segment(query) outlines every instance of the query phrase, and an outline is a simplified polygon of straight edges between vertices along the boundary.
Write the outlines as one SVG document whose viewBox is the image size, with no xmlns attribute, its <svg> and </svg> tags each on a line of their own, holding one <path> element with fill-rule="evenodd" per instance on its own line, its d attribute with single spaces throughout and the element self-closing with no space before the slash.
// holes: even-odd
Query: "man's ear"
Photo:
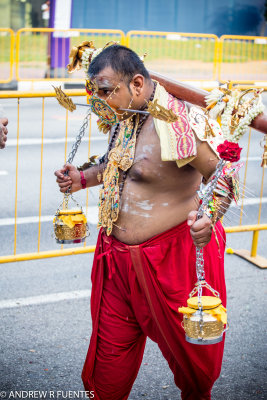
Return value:
<svg viewBox="0 0 267 400">
<path fill-rule="evenodd" d="M 136 96 L 140 96 L 144 88 L 144 82 L 145 78 L 140 74 L 136 74 L 132 79 L 130 86 L 132 91 Z"/>
</svg>

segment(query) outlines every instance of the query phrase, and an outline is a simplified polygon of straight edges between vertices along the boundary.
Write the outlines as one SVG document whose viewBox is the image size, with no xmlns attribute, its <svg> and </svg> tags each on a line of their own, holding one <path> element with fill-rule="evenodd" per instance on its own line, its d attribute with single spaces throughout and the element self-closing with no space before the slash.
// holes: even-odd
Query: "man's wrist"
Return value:
<svg viewBox="0 0 267 400">
<path fill-rule="evenodd" d="M 86 181 L 83 171 L 80 171 L 81 184 L 82 188 L 82 189 L 86 189 Z"/>
</svg>

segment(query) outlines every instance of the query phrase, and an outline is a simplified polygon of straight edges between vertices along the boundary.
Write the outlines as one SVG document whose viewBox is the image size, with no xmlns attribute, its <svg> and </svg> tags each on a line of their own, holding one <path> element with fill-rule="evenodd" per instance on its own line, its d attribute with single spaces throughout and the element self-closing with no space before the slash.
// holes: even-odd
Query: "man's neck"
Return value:
<svg viewBox="0 0 267 400">
<path fill-rule="evenodd" d="M 144 88 L 144 93 L 143 93 L 141 98 L 140 99 L 140 109 L 145 107 L 149 101 L 154 90 L 154 83 L 151 79 L 146 81 Z"/>
</svg>

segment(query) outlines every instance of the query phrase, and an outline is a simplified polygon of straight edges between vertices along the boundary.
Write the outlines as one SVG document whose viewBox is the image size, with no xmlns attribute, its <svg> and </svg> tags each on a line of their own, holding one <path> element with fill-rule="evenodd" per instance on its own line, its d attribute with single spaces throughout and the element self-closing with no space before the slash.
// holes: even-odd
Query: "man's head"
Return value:
<svg viewBox="0 0 267 400">
<path fill-rule="evenodd" d="M 89 67 L 88 73 L 91 80 L 95 80 L 99 89 L 97 95 L 101 98 L 107 101 L 109 105 L 117 111 L 120 108 L 128 108 L 130 104 L 132 109 L 140 108 L 145 104 L 145 100 L 149 99 L 153 86 L 149 74 L 139 56 L 133 51 L 126 47 L 118 45 L 112 45 L 103 50 L 99 55 L 94 58 Z"/>
</svg>

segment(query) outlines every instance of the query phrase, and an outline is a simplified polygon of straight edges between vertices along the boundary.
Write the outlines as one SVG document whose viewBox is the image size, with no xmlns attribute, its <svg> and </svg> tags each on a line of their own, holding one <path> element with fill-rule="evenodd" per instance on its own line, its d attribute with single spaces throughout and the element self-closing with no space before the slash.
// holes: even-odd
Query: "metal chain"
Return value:
<svg viewBox="0 0 267 400">
<path fill-rule="evenodd" d="M 83 137 L 84 136 L 89 124 L 89 119 L 91 115 L 91 108 L 88 108 L 88 110 L 78 134 L 72 147 L 72 149 L 68 156 L 67 163 L 71 164 L 72 163 L 77 151 Z M 63 203 L 67 208 L 68 204 L 70 193 L 71 188 L 69 188 L 65 193 Z M 67 176 L 69 172 L 68 169 L 63 175 Z"/>
<path fill-rule="evenodd" d="M 208 184 L 203 192 L 204 195 L 202 199 L 202 203 L 198 210 L 197 219 L 199 219 L 203 216 L 205 208 L 209 205 L 208 204 L 212 199 L 213 193 L 217 185 L 218 179 L 220 178 L 225 162 L 222 158 L 217 165 L 215 172 L 211 180 Z M 203 252 L 203 248 L 196 247 L 196 271 L 198 283 L 205 280 L 204 261 Z M 201 298 L 202 294 L 202 286 L 200 283 L 198 286 L 198 302 L 199 308 L 203 309 L 202 308 Z"/>
<path fill-rule="evenodd" d="M 68 156 L 67 163 L 69 163 L 71 164 L 75 156 L 82 139 L 89 124 L 89 118 L 91 115 L 91 108 L 89 108 L 87 113 L 84 119 L 83 123 L 81 127 L 74 143 L 72 147 L 72 149 Z"/>
</svg>

